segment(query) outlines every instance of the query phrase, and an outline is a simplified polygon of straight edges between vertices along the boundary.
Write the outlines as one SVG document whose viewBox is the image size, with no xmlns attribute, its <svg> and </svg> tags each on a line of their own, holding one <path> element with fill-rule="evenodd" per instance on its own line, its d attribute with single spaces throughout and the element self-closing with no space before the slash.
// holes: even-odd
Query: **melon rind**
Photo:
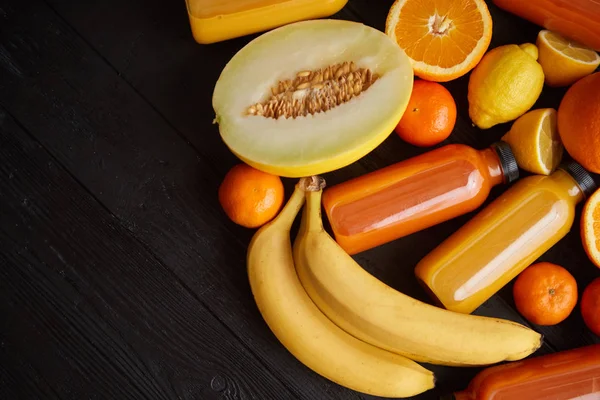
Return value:
<svg viewBox="0 0 600 400">
<path fill-rule="evenodd" d="M 213 105 L 222 140 L 239 159 L 258 169 L 284 177 L 300 177 L 326 173 L 343 167 L 361 158 L 373 150 L 391 134 L 404 113 L 411 94 L 414 78 L 410 59 L 385 33 L 357 22 L 329 19 L 293 23 L 268 32 L 251 41 L 236 54 L 224 68 L 216 84 L 213 95 Z M 294 78 L 296 72 L 321 68 L 345 61 L 353 61 L 359 67 L 367 67 L 381 76 L 369 89 L 347 102 L 327 111 L 304 117 L 276 119 L 247 115 L 246 110 L 250 105 L 269 98 L 271 86 L 280 80 Z"/>
</svg>

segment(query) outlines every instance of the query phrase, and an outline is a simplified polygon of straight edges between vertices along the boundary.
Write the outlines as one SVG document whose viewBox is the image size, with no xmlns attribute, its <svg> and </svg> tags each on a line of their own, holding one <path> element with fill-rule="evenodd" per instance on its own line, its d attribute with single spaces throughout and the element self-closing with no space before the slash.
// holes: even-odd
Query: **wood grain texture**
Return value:
<svg viewBox="0 0 600 400">
<path fill-rule="evenodd" d="M 160 61 L 156 49 L 168 48 L 167 44 L 173 37 L 185 39 L 189 34 L 185 20 L 184 11 L 174 8 L 163 20 L 164 6 L 151 4 L 144 9 L 145 17 L 132 21 L 124 19 L 119 21 L 118 32 L 125 32 L 126 40 L 116 41 L 108 34 L 90 24 L 86 24 L 83 17 L 89 11 L 84 7 L 71 7 L 69 0 L 49 0 L 66 19 L 143 95 L 156 106 L 163 115 L 191 142 L 208 136 L 213 138 L 219 136 L 209 131 L 202 136 L 194 134 L 194 130 L 204 130 L 197 113 L 187 112 L 179 107 L 179 103 L 169 102 L 161 94 L 173 87 L 183 87 L 189 75 L 184 74 L 177 78 L 177 83 L 145 79 L 153 73 L 148 69 L 154 68 L 155 74 L 166 68 Z M 412 267 L 432 248 L 476 213 L 471 213 L 460 218 L 381 247 L 356 257 L 364 267 L 392 286 L 427 301 L 420 288 L 414 282 Z M 501 125 L 486 131 L 480 131 L 472 126 L 467 111 L 467 76 L 446 84 L 457 102 L 459 113 L 456 129 L 448 139 L 436 147 L 449 143 L 465 143 L 478 148 L 489 146 L 503 135 L 511 123 Z M 386 142 L 358 163 L 325 176 L 330 185 L 429 150 L 407 145 L 392 134 Z M 503 12 L 490 4 L 495 21 L 492 47 L 520 41 L 534 41 L 539 29 L 532 24 Z M 384 30 L 385 18 L 392 1 L 370 2 L 365 0 L 351 2 L 336 18 L 359 20 L 380 30 Z M 185 40 L 179 45 L 185 54 L 194 46 L 196 54 L 208 54 L 211 63 L 219 61 L 218 72 L 235 51 L 254 37 L 242 38 L 212 46 L 198 46 Z M 503 316 L 526 323 L 509 305 L 512 301 L 512 295 L 505 289 L 503 299 L 493 298 L 477 312 L 482 314 Z M 565 89 L 546 89 L 535 107 L 557 107 Z M 217 73 L 198 82 L 188 81 L 188 92 L 193 94 L 211 92 L 212 88 L 206 86 L 217 79 Z M 212 116 L 209 96 L 194 95 L 188 103 L 207 113 L 202 119 L 207 122 Z M 563 330 L 542 328 L 550 344 L 556 342 L 559 348 L 564 348 Z M 109 16 L 119 5 L 116 1 L 109 6 L 105 3 L 94 5 L 95 15 Z M 595 342 L 595 338 L 580 322 L 574 329 L 582 334 L 584 343 Z M 177 69 L 184 71 L 195 66 L 195 58 L 176 57 L 181 60 Z M 162 35 L 157 35 L 150 21 L 172 28 L 169 35 L 161 28 Z M 388 265 L 395 265 L 398 259 L 403 259 L 410 268 L 392 269 Z M 487 204 L 503 192 L 506 187 L 496 187 L 492 192 Z M 575 262 L 591 265 L 585 256 L 580 253 Z M 588 282 L 594 269 L 587 269 L 588 277 L 580 277 L 580 284 Z M 222 145 L 217 140 L 210 143 L 210 148 L 223 149 Z M 157 61 L 149 68 L 146 60 L 153 58 Z M 214 48 L 224 51 L 212 57 Z M 129 46 L 134 44 L 136 50 L 132 56 Z M 169 67 L 178 62 L 169 59 Z M 126 7 L 135 7 L 131 3 Z"/>
<path fill-rule="evenodd" d="M 233 55 L 243 46 L 260 34 L 255 34 L 210 45 L 200 46 L 192 38 L 184 1 L 167 3 L 160 0 L 133 0 L 125 2 L 114 0 L 99 1 L 93 0 L 84 4 L 67 0 L 49 0 L 48 2 L 118 73 L 128 83 L 183 137 L 188 141 L 209 164 L 213 173 L 221 179 L 231 166 L 239 161 L 223 144 L 218 134 L 217 126 L 212 124 L 215 115 L 212 106 L 212 91 L 222 69 Z M 349 173 L 357 176 L 376 166 L 371 158 L 365 158 L 345 168 L 343 173 L 333 172 L 328 178 L 339 181 L 346 179 Z M 347 7 L 332 18 L 357 20 L 357 16 Z M 102 28 L 105 20 L 110 20 L 113 29 L 107 30 Z M 130 18 L 134 13 L 137 18 Z"/>
<path fill-rule="evenodd" d="M 26 361 L 15 347 L 9 344 L 3 333 L 0 337 L 0 399 L 45 399 L 52 400 L 60 398 L 58 394 L 54 391 L 46 381 L 44 376 L 34 369 L 30 363 Z M 0 253 L 0 268 L 4 268 L 7 264 L 3 254 Z M 3 315 L 2 323 L 7 322 Z"/>
<path fill-rule="evenodd" d="M 8 15 L 2 34 L 12 64 L 20 66 L 21 75 L 10 74 L 3 77 L 0 101 L 106 208 L 117 217 L 117 221 L 134 235 L 178 276 L 181 280 L 246 347 L 261 358 L 269 371 L 283 381 L 298 397 L 330 399 L 356 399 L 364 397 L 321 378 L 298 362 L 272 335 L 257 309 L 250 291 L 245 268 L 246 248 L 253 231 L 242 229 L 228 221 L 220 208 L 216 194 L 222 176 L 214 171 L 217 161 L 206 157 L 183 140 L 168 122 L 132 88 L 55 13 L 42 2 L 18 3 L 5 2 L 3 7 Z M 223 158 L 228 151 L 207 141 L 204 151 Z M 203 120 L 202 125 L 211 126 L 210 121 Z"/>
<path fill-rule="evenodd" d="M 0 240 L 0 312 L 3 318 L 1 364 L 10 367 L 7 388 L 23 394 L 23 398 L 52 398 L 54 394 L 63 399 L 102 398 L 119 399 L 245 399 L 283 396 L 294 399 L 293 394 L 260 363 L 203 305 L 188 289 L 57 163 L 39 144 L 34 141 L 0 108 L 1 123 L 0 130 L 0 192 L 2 196 Z M 25 381 L 11 375 L 27 374 Z"/>
<path fill-rule="evenodd" d="M 238 161 L 220 141 L 211 104 L 212 90 L 221 70 L 233 54 L 256 35 L 207 46 L 196 45 L 191 36 L 184 3 L 153 0 L 30 1 L 0 0 L 0 101 L 35 140 L 31 142 L 6 114 L 0 113 L 0 129 L 9 125 L 8 137 L 17 136 L 16 148 L 26 148 L 12 164 L 12 181 L 20 169 L 30 173 L 18 183 L 0 183 L 0 220 L 3 224 L 0 257 L 0 315 L 15 324 L 10 330 L 0 328 L 0 340 L 11 345 L 1 348 L 0 380 L 7 383 L 7 393 L 28 398 L 51 397 L 74 398 L 110 396 L 156 398 L 236 398 L 369 399 L 322 379 L 298 363 L 269 332 L 253 302 L 245 273 L 245 249 L 252 233 L 229 222 L 218 205 L 216 192 L 223 175 Z M 470 214 L 355 256 L 366 269 L 390 285 L 410 295 L 429 301 L 414 280 L 413 268 L 417 261 L 475 213 Z M 359 162 L 325 175 L 330 185 L 429 150 L 409 146 L 392 134 L 385 143 Z M 446 84 L 459 106 L 457 128 L 445 143 L 462 142 L 481 149 L 501 137 L 509 124 L 483 132 L 472 127 L 467 115 L 466 90 L 468 76 Z M 581 287 L 599 274 L 582 252 L 579 234 L 575 230 L 542 258 L 564 264 L 574 273 Z M 538 354 L 600 341 L 583 326 L 579 313 L 574 313 L 563 325 L 540 329 L 548 341 Z M 490 6 L 494 20 L 493 47 L 511 42 L 534 41 L 539 28 Z M 335 18 L 358 20 L 382 30 L 391 0 L 352 0 Z M 464 387 L 479 369 L 431 367 L 438 376 L 438 389 L 417 398 L 424 400 Z M 509 286 L 475 312 L 525 322 L 513 308 Z M 557 106 L 565 90 L 546 90 L 536 106 Z M 506 189 L 498 186 L 492 193 L 488 203 Z M 288 195 L 295 181 L 284 180 Z M 98 374 L 99 380 L 91 382 L 90 373 Z"/>
</svg>

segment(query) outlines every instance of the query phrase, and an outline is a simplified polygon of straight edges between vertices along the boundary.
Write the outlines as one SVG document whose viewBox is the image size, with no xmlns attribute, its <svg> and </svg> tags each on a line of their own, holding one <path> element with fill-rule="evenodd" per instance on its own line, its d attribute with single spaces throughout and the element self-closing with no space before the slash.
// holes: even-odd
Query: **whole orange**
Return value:
<svg viewBox="0 0 600 400">
<path fill-rule="evenodd" d="M 405 112 L 395 130 L 398 135 L 405 141 L 413 145 L 421 147 L 427 147 L 435 145 L 443 141 L 451 134 L 456 122 L 457 111 L 455 102 L 451 94 L 445 87 L 438 83 L 425 80 L 417 80 L 414 83 L 410 99 Z"/>
<path fill-rule="evenodd" d="M 585 289 L 582 296 L 580 307 L 583 319 L 587 327 L 596 335 L 600 336 L 600 276 L 591 282 Z"/>
<path fill-rule="evenodd" d="M 517 310 L 529 321 L 538 325 L 554 325 L 560 323 L 569 316 L 576 305 L 578 296 L 576 279 L 562 266 L 547 262 L 541 262 L 530 266 L 521 273 L 516 280 L 513 289 L 513 296 Z"/>
<path fill-rule="evenodd" d="M 558 109 L 557 120 L 559 133 L 565 148 L 572 158 L 590 172 L 600 173 L 600 71 L 579 80 L 569 88 L 562 99 Z"/>
<path fill-rule="evenodd" d="M 248 228 L 257 228 L 268 222 L 275 217 L 281 208 L 284 200 L 284 188 L 280 177 L 256 169 L 246 164 L 242 163 L 231 168 L 226 175 L 219 188 L 218 195 L 220 204 L 228 217 L 235 223 Z"/>
</svg>

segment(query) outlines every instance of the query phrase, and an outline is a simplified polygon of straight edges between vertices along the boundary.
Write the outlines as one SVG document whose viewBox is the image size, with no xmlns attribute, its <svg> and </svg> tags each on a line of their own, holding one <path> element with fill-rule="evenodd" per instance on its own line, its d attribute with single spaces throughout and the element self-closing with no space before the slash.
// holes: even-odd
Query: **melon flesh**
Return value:
<svg viewBox="0 0 600 400">
<path fill-rule="evenodd" d="M 213 95 L 213 106 L 222 139 L 232 152 L 244 161 L 258 169 L 285 177 L 298 177 L 324 173 L 346 166 L 370 152 L 388 137 L 403 115 L 412 90 L 413 72 L 409 58 L 386 34 L 360 23 L 340 20 L 325 19 L 299 22 L 281 27 L 259 36 L 239 51 L 224 68 L 216 84 Z M 368 68 L 379 77 L 368 89 L 350 100 L 324 112 L 293 118 L 281 117 L 277 119 L 247 114 L 249 105 L 264 101 L 271 96 L 271 88 L 280 80 L 293 79 L 299 71 L 316 70 L 334 64 L 353 61 L 358 68 Z"/>
</svg>

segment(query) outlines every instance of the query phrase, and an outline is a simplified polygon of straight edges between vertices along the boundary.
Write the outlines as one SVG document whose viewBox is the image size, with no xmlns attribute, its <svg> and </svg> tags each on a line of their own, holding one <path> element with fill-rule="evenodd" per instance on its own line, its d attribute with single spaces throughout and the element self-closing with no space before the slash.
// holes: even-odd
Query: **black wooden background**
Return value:
<svg viewBox="0 0 600 400">
<path fill-rule="evenodd" d="M 332 383 L 306 369 L 279 344 L 259 315 L 248 285 L 245 268 L 246 247 L 254 231 L 235 226 L 224 215 L 217 201 L 217 188 L 224 175 L 238 161 L 222 143 L 212 119 L 211 95 L 217 77 L 231 56 L 256 35 L 207 46 L 192 41 L 184 1 L 143 0 L 0 0 L 0 399 L 369 399 Z M 356 256 L 361 265 L 388 284 L 416 298 L 429 301 L 414 279 L 413 268 L 419 259 L 472 216 L 468 215 Z M 393 136 L 363 160 L 324 176 L 331 185 L 423 152 Z M 467 76 L 447 84 L 460 109 L 456 129 L 446 143 L 464 143 L 483 149 L 509 129 L 507 124 L 483 132 L 472 126 L 467 114 Z M 575 276 L 581 289 L 600 273 L 584 255 L 577 227 L 541 259 L 565 265 Z M 585 327 L 577 309 L 563 324 L 542 329 L 546 343 L 537 355 L 599 342 Z M 491 47 L 511 43 L 534 42 L 540 28 L 489 5 L 495 25 Z M 358 20 L 382 30 L 391 0 L 353 0 L 334 18 Z M 463 388 L 479 369 L 428 366 L 438 375 L 438 386 L 418 399 L 435 399 L 441 394 Z M 502 317 L 526 323 L 514 310 L 510 285 L 477 310 L 477 314 Z M 565 89 L 545 89 L 536 107 L 557 107 Z M 296 180 L 285 179 L 288 196 Z M 490 201 L 506 188 L 497 187 Z"/>
</svg>

